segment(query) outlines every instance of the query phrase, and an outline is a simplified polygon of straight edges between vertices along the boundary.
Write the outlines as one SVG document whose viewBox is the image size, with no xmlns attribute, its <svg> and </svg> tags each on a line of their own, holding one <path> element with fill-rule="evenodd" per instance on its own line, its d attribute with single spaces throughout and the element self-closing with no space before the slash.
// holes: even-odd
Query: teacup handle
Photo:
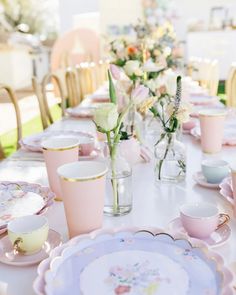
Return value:
<svg viewBox="0 0 236 295">
<path fill-rule="evenodd" d="M 229 215 L 224 213 L 220 213 L 219 216 L 219 222 L 220 220 L 218 227 L 217 225 L 217 229 L 221 228 L 222 226 L 229 222 L 230 218 L 230 217 Z"/>
<path fill-rule="evenodd" d="M 13 244 L 14 254 L 20 253 L 24 253 L 25 251 L 20 248 L 20 244 L 23 242 L 22 238 L 18 237 L 14 242 Z"/>
</svg>

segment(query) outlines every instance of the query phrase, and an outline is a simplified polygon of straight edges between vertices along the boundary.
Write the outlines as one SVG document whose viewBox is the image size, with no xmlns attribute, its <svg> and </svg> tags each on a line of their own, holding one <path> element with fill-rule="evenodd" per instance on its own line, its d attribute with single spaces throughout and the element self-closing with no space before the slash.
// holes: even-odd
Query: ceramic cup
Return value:
<svg viewBox="0 0 236 295">
<path fill-rule="evenodd" d="M 206 160 L 202 161 L 201 168 L 202 166 L 202 173 L 203 175 L 206 179 L 208 183 L 216 184 L 221 182 L 224 178 L 228 176 L 229 172 L 229 165 L 226 161 L 222 160 L 215 160 L 211 159 L 213 160 Z"/>
<path fill-rule="evenodd" d="M 79 155 L 82 156 L 89 156 L 91 154 L 95 147 L 95 142 L 94 138 L 86 137 L 82 137 L 84 138 L 79 139 Z"/>
<path fill-rule="evenodd" d="M 185 229 L 190 236 L 196 238 L 203 239 L 209 237 L 214 231 L 222 226 L 227 222 L 228 222 L 230 218 L 227 214 L 219 213 L 217 207 L 213 205 L 206 203 L 195 203 L 191 204 L 185 204 L 180 207 L 180 216 L 182 224 Z"/>
<path fill-rule="evenodd" d="M 8 223 L 8 236 L 16 252 L 26 255 L 30 255 L 36 253 L 41 250 L 42 247 L 48 236 L 49 228 L 48 221 L 46 217 L 38 215 L 31 215 L 29 216 L 19 217 Z"/>
<path fill-rule="evenodd" d="M 80 234 L 86 233 L 99 228 L 102 226 L 103 218 L 103 212 L 105 193 L 105 187 L 107 168 L 106 164 L 102 162 L 92 161 L 83 161 L 79 162 L 76 162 L 64 165 L 58 168 L 57 172 L 60 177 L 63 199 L 70 238 Z"/>
<path fill-rule="evenodd" d="M 56 195 L 56 200 L 62 200 L 62 195 L 61 191 L 59 178 L 57 174 L 57 168 L 62 165 L 68 163 L 73 162 L 78 160 L 79 144 L 79 140 L 76 138 L 70 137 L 72 138 L 66 137 L 52 137 L 42 142 L 43 154 L 46 165 L 49 183 L 51 189 Z"/>
<path fill-rule="evenodd" d="M 221 111 L 214 109 L 210 110 L 204 110 L 199 112 L 200 125 L 201 133 L 201 143 L 202 151 L 205 153 L 216 153 L 221 151 L 222 147 L 223 136 L 224 128 L 224 124 L 226 113 L 226 112 Z"/>
</svg>

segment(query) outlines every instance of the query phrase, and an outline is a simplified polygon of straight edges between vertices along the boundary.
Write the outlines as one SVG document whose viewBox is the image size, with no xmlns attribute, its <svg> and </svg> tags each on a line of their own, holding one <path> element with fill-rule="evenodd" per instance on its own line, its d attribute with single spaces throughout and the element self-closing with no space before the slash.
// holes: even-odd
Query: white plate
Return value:
<svg viewBox="0 0 236 295">
<path fill-rule="evenodd" d="M 51 229 L 50 228 L 47 241 L 44 244 L 41 250 L 38 252 L 34 254 L 30 255 L 14 254 L 13 251 L 12 245 L 7 235 L 0 240 L 0 262 L 4 263 L 5 264 L 17 266 L 27 266 L 36 264 L 43 260 L 47 258 L 52 249 L 53 249 L 61 244 L 61 235 L 57 232 Z"/>
</svg>

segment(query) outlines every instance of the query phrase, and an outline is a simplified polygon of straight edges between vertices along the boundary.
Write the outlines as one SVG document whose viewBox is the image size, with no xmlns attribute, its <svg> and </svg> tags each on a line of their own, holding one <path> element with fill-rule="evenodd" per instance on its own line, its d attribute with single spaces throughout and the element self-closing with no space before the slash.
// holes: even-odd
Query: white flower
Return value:
<svg viewBox="0 0 236 295">
<path fill-rule="evenodd" d="M 176 85 L 177 75 L 171 70 L 167 70 L 164 74 L 163 80 L 164 78 L 164 84 L 166 88 L 167 93 L 172 96 L 174 96 L 176 93 Z"/>
<path fill-rule="evenodd" d="M 132 76 L 134 74 L 137 76 L 141 76 L 143 75 L 143 71 L 142 71 L 140 66 L 140 62 L 136 60 L 131 60 L 127 61 L 124 67 L 124 69 L 125 73 L 129 76 Z"/>
<path fill-rule="evenodd" d="M 131 94 L 131 98 L 134 104 L 136 104 L 136 105 L 141 103 L 146 99 L 148 98 L 149 94 L 149 89 L 146 87 L 142 85 L 140 85 L 136 86 L 132 91 Z"/>
<path fill-rule="evenodd" d="M 150 59 L 145 63 L 144 62 L 143 68 L 142 66 L 143 71 L 148 72 L 158 72 L 164 68 L 160 66 L 159 66 L 156 64 Z"/>
<path fill-rule="evenodd" d="M 179 123 L 185 123 L 189 121 L 190 120 L 189 116 L 191 112 L 192 108 L 192 105 L 190 103 L 186 102 L 181 102 L 178 110 L 176 114 L 176 118 L 178 119 Z M 173 114 L 174 110 L 174 103 L 175 102 L 171 103 L 167 106 L 167 112 L 170 117 Z"/>
<path fill-rule="evenodd" d="M 94 120 L 97 126 L 98 126 L 104 130 L 106 131 L 110 131 L 116 127 L 117 125 L 117 121 L 119 116 L 117 108 L 117 105 L 113 103 L 107 103 L 95 110 L 94 115 Z"/>
<path fill-rule="evenodd" d="M 118 40 L 113 41 L 112 44 L 113 49 L 119 52 L 120 51 L 124 50 L 125 48 L 124 44 L 122 40 L 116 39 Z"/>
</svg>

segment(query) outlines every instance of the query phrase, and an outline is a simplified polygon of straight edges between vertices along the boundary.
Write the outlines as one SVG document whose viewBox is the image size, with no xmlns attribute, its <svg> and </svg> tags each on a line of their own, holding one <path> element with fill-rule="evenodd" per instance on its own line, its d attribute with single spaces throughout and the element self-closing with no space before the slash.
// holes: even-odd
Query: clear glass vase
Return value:
<svg viewBox="0 0 236 295">
<path fill-rule="evenodd" d="M 184 144 L 176 139 L 176 133 L 162 133 L 160 139 L 155 147 L 154 153 L 155 155 L 155 181 L 174 182 L 179 182 L 184 180 L 186 175 L 186 152 Z"/>
<path fill-rule="evenodd" d="M 132 170 L 129 164 L 125 158 L 121 156 L 119 144 L 117 144 L 115 156 L 112 160 L 110 156 L 108 159 L 108 164 L 109 170 L 107 174 L 106 187 L 106 192 L 104 209 L 104 213 L 111 216 L 119 216 L 127 214 L 131 211 L 132 207 Z"/>
</svg>

